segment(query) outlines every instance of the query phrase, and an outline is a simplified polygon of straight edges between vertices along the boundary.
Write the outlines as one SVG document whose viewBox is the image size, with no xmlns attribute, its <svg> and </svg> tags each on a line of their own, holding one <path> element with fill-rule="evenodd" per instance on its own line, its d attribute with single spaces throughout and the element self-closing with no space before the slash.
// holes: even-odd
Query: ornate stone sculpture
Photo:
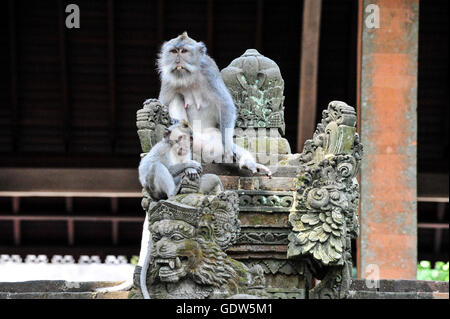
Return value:
<svg viewBox="0 0 450 319">
<path fill-rule="evenodd" d="M 260 163 L 273 165 L 277 174 L 270 180 L 260 177 L 247 177 L 223 164 L 208 164 L 204 173 L 218 172 L 227 191 L 211 194 L 198 194 L 198 184 L 183 179 L 179 194 L 167 200 L 153 203 L 144 190 L 142 205 L 150 220 L 150 228 L 153 238 L 150 267 L 147 277 L 147 286 L 152 298 L 226 298 L 240 293 L 272 298 L 344 298 L 350 285 L 352 265 L 351 258 L 351 239 L 358 235 L 358 223 L 357 210 L 359 198 L 357 176 L 363 150 L 356 129 L 356 114 L 353 108 L 342 102 L 335 101 L 330 103 L 311 140 L 306 141 L 302 154 L 291 154 L 289 142 L 281 136 L 285 132 L 283 96 L 284 84 L 280 71 L 275 62 L 250 49 L 223 70 L 222 75 L 238 109 L 235 136 L 235 143 L 250 150 Z M 152 98 L 144 103 L 144 108 L 137 113 L 138 132 L 143 152 L 147 152 L 161 139 L 164 128 L 171 124 L 166 107 Z M 138 277 L 129 298 L 142 298 Z M 256 135 L 257 131 L 276 133 L 262 138 Z M 316 287 L 312 287 L 313 277 L 322 281 Z"/>
<path fill-rule="evenodd" d="M 151 250 L 150 270 L 147 276 L 147 286 L 151 298 L 160 299 L 167 299 L 190 298 L 194 299 L 207 298 L 224 298 L 239 294 L 263 295 L 263 290 L 265 282 L 263 270 L 258 264 L 250 268 L 226 255 L 225 250 L 238 240 L 240 229 L 240 223 L 238 218 L 239 204 L 238 195 L 233 191 L 226 191 L 213 195 L 200 194 L 191 181 L 183 183 L 179 194 L 166 200 L 151 203 L 148 209 L 150 228 L 153 239 Z M 142 298 L 139 282 L 135 282 L 135 288 L 130 294 L 130 298 Z"/>
<path fill-rule="evenodd" d="M 145 153 L 149 151 L 156 143 L 162 139 L 165 129 L 170 125 L 171 121 L 167 107 L 163 105 L 156 99 L 148 99 L 143 104 L 143 108 L 137 111 L 137 125 L 139 138 L 141 143 L 142 151 Z"/>
<path fill-rule="evenodd" d="M 235 128 L 235 143 L 249 150 L 256 158 L 258 162 L 267 165 L 275 165 L 287 155 L 291 153 L 291 149 L 287 140 L 281 137 L 285 132 L 284 109 L 284 82 L 278 65 L 272 60 L 262 55 L 256 49 L 249 49 L 240 57 L 232 61 L 228 67 L 224 68 L 221 72 L 223 80 L 231 94 L 238 111 Z"/>
<path fill-rule="evenodd" d="M 293 228 L 289 237 L 288 258 L 309 260 L 314 277 L 321 279 L 321 283 L 310 292 L 310 297 L 317 298 L 344 298 L 347 292 L 351 281 L 352 266 L 350 240 L 358 236 L 359 229 L 357 212 L 359 197 L 357 177 L 362 155 L 362 149 L 356 129 L 356 114 L 353 108 L 342 102 L 335 101 L 330 103 L 327 110 L 323 111 L 323 120 L 317 127 L 312 140 L 306 142 L 302 154 L 291 162 L 299 166 L 297 178 L 297 183 L 295 210 L 291 212 L 289 219 Z"/>
<path fill-rule="evenodd" d="M 222 70 L 222 76 L 229 90 L 238 109 L 238 117 L 236 123 L 236 128 L 278 128 L 283 136 L 285 131 L 283 96 L 284 84 L 279 68 L 275 62 L 263 56 L 256 49 L 249 49 L 240 57 L 232 61 L 228 67 Z"/>
</svg>

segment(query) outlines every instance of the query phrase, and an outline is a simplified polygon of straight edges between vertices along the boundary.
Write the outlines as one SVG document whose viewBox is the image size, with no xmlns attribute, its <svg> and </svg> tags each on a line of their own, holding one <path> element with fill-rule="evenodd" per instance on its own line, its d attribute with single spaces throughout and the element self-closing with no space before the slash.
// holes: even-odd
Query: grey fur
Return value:
<svg viewBox="0 0 450 319">
<path fill-rule="evenodd" d="M 180 134 L 179 130 L 183 130 L 184 123 L 178 123 L 169 127 L 164 138 L 153 147 L 150 151 L 141 161 L 139 167 L 139 179 L 142 185 L 154 200 L 166 199 L 176 194 L 178 188 L 183 174 L 187 174 L 191 177 L 195 177 L 195 173 L 200 174 L 202 170 L 201 166 L 198 162 L 191 160 L 191 153 L 190 148 L 187 153 L 181 156 L 176 153 L 179 142 L 171 142 L 171 138 L 175 132 Z M 188 134 L 189 130 L 184 133 L 182 131 L 181 134 Z"/>
<path fill-rule="evenodd" d="M 203 194 L 216 194 L 225 190 L 222 183 L 220 179 L 217 175 L 213 174 L 205 174 L 201 177 L 200 181 L 199 192 Z"/>
<path fill-rule="evenodd" d="M 219 158 L 231 163 L 234 156 L 241 167 L 249 168 L 253 173 L 260 171 L 270 176 L 270 170 L 263 165 L 256 163 L 253 157 L 248 151 L 236 146 L 233 142 L 234 129 L 237 112 L 232 98 L 222 79 L 219 69 L 213 59 L 206 54 L 206 47 L 202 42 L 198 42 L 188 37 L 186 32 L 181 35 L 164 43 L 157 62 L 161 80 L 161 90 L 159 96 L 161 103 L 168 106 L 170 116 L 175 119 L 188 121 L 191 126 L 195 127 L 195 121 L 201 121 L 201 147 L 222 144 L 220 150 L 214 147 L 215 151 L 220 152 Z M 194 154 L 201 156 L 201 151 L 194 147 Z M 205 136 L 209 138 L 208 143 L 204 141 Z M 196 135 L 194 131 L 194 140 Z"/>
</svg>

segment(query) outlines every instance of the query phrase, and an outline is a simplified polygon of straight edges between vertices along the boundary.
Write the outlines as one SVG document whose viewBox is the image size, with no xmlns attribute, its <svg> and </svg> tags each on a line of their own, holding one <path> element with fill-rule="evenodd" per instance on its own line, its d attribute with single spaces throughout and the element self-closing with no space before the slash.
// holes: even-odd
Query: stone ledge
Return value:
<svg viewBox="0 0 450 319">
<path fill-rule="evenodd" d="M 364 279 L 353 279 L 350 289 L 348 299 L 449 299 L 449 282 L 435 281 L 411 280 L 399 280 L 381 279 L 378 283 L 380 288 L 368 288 Z"/>
<path fill-rule="evenodd" d="M 449 293 L 443 293 L 421 292 L 388 292 L 366 291 L 349 291 L 349 295 L 346 299 L 449 299 Z"/>
<path fill-rule="evenodd" d="M 0 283 L 0 299 L 127 299 L 128 295 L 128 291 L 109 292 L 105 293 L 95 292 L 95 289 L 103 287 L 111 287 L 120 284 L 119 282 L 77 282 L 55 281 L 29 281 L 25 282 Z M 365 281 L 361 279 L 353 279 L 348 299 L 449 299 L 449 282 L 406 280 L 390 280 L 386 279 L 380 280 L 380 290 L 369 290 L 365 285 Z"/>
<path fill-rule="evenodd" d="M 17 293 L 6 293 L 0 292 L 0 299 L 127 299 L 129 292 L 127 291 L 120 291 L 118 292 L 99 293 L 91 292 L 39 292 Z"/>
<path fill-rule="evenodd" d="M 246 177 L 264 177 L 264 175 L 253 175 L 250 170 L 244 169 L 239 169 L 238 164 L 224 163 L 219 164 L 211 163 L 207 164 L 203 162 L 203 173 L 208 173 L 225 176 Z M 298 167 L 290 165 L 279 165 L 275 166 L 269 166 L 269 169 L 273 172 L 272 177 L 296 177 Z"/>
<path fill-rule="evenodd" d="M 357 291 L 368 291 L 391 292 L 409 292 L 413 291 L 418 292 L 449 292 L 449 282 L 439 281 L 410 280 L 401 280 L 381 279 L 379 282 L 379 289 L 373 288 L 374 289 L 367 288 L 365 279 L 353 279 L 350 289 Z"/>
<path fill-rule="evenodd" d="M 32 293 L 36 292 L 40 293 L 55 292 L 95 292 L 96 288 L 110 287 L 118 285 L 123 282 L 98 282 L 94 281 L 90 282 L 70 282 L 62 280 L 55 281 L 47 280 L 40 280 L 36 281 L 10 282 L 0 282 L 0 293 Z"/>
</svg>

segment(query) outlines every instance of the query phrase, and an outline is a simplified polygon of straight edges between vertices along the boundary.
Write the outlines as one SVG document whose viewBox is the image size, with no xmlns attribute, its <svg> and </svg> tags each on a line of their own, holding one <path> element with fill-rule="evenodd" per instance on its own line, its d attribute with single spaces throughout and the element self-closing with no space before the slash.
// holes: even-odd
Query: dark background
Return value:
<svg viewBox="0 0 450 319">
<path fill-rule="evenodd" d="M 285 101 L 286 135 L 294 153 L 296 144 L 302 20 L 303 1 L 258 0 L 196 1 L 153 0 L 114 1 L 111 8 L 106 0 L 48 1 L 10 0 L 0 12 L 1 46 L 0 63 L 3 67 L 0 76 L 0 167 L 133 168 L 138 166 L 140 149 L 135 124 L 135 115 L 145 99 L 158 96 L 159 82 L 155 64 L 156 55 L 162 43 L 186 30 L 192 38 L 206 42 L 209 52 L 221 69 L 250 48 L 255 48 L 278 64 L 285 82 Z M 418 173 L 448 174 L 449 147 L 448 138 L 449 119 L 448 70 L 448 0 L 421 0 L 420 5 L 419 38 L 418 119 Z M 321 117 L 321 112 L 331 100 L 341 100 L 356 107 L 356 92 L 357 0 L 324 0 L 322 6 L 318 81 L 317 122 Z M 41 253 L 44 246 L 52 252 L 66 249 L 72 254 L 96 252 L 96 247 L 102 247 L 104 253 L 137 254 L 142 225 L 124 222 L 119 228 L 119 244 L 111 245 L 108 223 L 79 223 L 75 225 L 77 235 L 74 247 L 61 246 L 65 241 L 65 222 L 23 222 L 21 248 L 23 252 Z M 448 258 L 448 228 L 441 232 L 441 243 L 436 251 L 435 229 L 419 229 L 419 259 Z M 56 215 L 64 210 L 64 198 L 28 198 L 21 200 L 21 213 Z M 110 215 L 110 202 L 103 198 L 74 198 L 73 209 L 78 214 Z M 64 23 L 66 16 L 64 9 L 68 3 L 78 3 L 81 13 L 81 29 L 66 29 Z M 0 221 L 0 246 L 5 252 L 18 250 L 12 243 L 12 222 Z M 141 216 L 140 200 L 136 199 L 119 199 L 118 215 Z M 419 203 L 419 222 L 438 222 L 435 203 Z M 11 199 L 0 197 L 0 214 L 11 214 Z M 445 205 L 443 220 L 448 221 L 448 204 Z"/>
</svg>

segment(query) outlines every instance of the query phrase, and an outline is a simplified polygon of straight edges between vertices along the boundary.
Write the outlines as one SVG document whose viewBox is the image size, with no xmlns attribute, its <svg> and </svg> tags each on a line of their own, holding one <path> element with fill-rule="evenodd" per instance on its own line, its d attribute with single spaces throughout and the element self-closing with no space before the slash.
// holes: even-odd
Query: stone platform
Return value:
<svg viewBox="0 0 450 319">
<path fill-rule="evenodd" d="M 98 288 L 120 284 L 120 282 L 78 282 L 56 281 L 26 281 L 28 282 L 4 283 L 0 283 L 0 299 L 127 299 L 128 295 L 128 291 L 124 291 L 104 293 L 94 292 Z M 437 281 L 399 280 L 380 280 L 379 284 L 379 288 L 368 289 L 365 284 L 365 280 L 357 279 L 352 282 L 349 293 L 348 299 L 449 299 L 449 283 Z M 272 292 L 273 299 L 280 298 L 282 296 L 277 296 L 276 292 Z M 277 293 L 284 293 L 281 290 Z"/>
</svg>

